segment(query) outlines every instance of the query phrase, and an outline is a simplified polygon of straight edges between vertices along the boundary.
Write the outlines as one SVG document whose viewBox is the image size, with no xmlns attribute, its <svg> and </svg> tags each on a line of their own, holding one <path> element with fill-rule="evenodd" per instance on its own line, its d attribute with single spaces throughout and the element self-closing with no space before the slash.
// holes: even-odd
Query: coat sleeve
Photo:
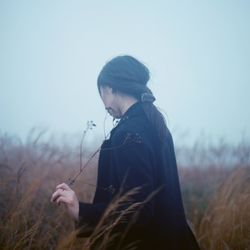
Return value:
<svg viewBox="0 0 250 250">
<path fill-rule="evenodd" d="M 98 203 L 93 204 L 89 203 L 81 202 L 80 200 L 79 205 L 79 220 L 75 223 L 75 227 L 76 229 L 80 229 L 79 232 L 78 236 L 81 237 L 87 237 L 91 235 L 99 221 L 107 206 L 108 206 L 108 202 Z"/>
<path fill-rule="evenodd" d="M 128 201 L 122 203 L 122 206 L 117 207 L 118 215 L 120 211 L 125 211 L 132 204 L 139 204 L 146 200 L 154 190 L 154 174 L 152 160 L 152 153 L 149 147 L 138 134 L 123 132 L 119 132 L 114 136 L 112 146 L 111 163 L 117 180 L 119 184 L 119 195 L 126 195 L 126 192 L 135 188 L 140 188 L 133 195 L 129 197 Z M 91 204 L 79 202 L 79 220 L 75 227 L 78 227 L 84 225 L 84 229 L 81 236 L 88 236 L 92 233 L 95 226 L 96 226 L 108 205 L 109 205 L 109 201 L 105 202 Z M 142 226 L 148 223 L 154 214 L 152 200 L 148 202 L 141 205 L 139 216 L 137 217 L 136 222 L 137 226 Z M 133 216 L 133 212 L 128 215 Z M 126 221 L 131 218 L 126 217 Z"/>
<path fill-rule="evenodd" d="M 148 223 L 152 217 L 154 212 L 153 199 L 151 199 L 145 203 L 143 203 L 154 192 L 155 182 L 154 156 L 152 148 L 149 143 L 142 137 L 136 133 L 131 133 L 123 131 L 116 135 L 114 139 L 114 146 L 117 147 L 113 151 L 112 163 L 116 173 L 118 179 L 120 184 L 120 195 L 126 194 L 130 190 L 134 190 L 138 188 L 135 193 L 129 200 L 127 203 L 125 203 L 122 209 L 127 209 L 131 204 L 131 203 L 140 205 L 136 222 L 137 226 L 142 226 Z M 134 212 L 130 215 L 133 216 Z M 125 146 L 118 146 L 123 145 Z"/>
</svg>

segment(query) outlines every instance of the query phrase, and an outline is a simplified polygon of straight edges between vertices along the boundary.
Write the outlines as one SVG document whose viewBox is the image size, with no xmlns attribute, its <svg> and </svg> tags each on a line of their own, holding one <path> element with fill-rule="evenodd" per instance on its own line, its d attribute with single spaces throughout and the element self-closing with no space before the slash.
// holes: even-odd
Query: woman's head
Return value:
<svg viewBox="0 0 250 250">
<path fill-rule="evenodd" d="M 147 67 L 142 63 L 135 58 L 128 55 L 123 56 L 118 56 L 112 59 L 106 63 L 99 74 L 97 81 L 98 89 L 104 103 L 105 107 L 113 117 L 118 118 L 122 115 L 122 111 L 120 108 L 124 102 L 129 101 L 131 104 L 138 101 L 142 102 L 143 108 L 148 118 L 153 125 L 155 125 L 159 132 L 165 130 L 161 128 L 166 128 L 164 119 L 162 115 L 153 104 L 155 99 L 153 95 L 151 90 L 146 86 L 150 78 L 150 73 Z"/>
<path fill-rule="evenodd" d="M 114 58 L 105 64 L 100 73 L 97 81 L 98 89 L 104 103 L 105 107 L 110 113 L 110 114 L 116 118 L 119 118 L 122 114 L 119 109 L 120 104 L 122 106 L 123 102 L 130 101 L 130 103 L 136 102 L 141 100 L 142 96 L 146 94 L 152 94 L 151 90 L 146 86 L 149 79 L 150 75 L 149 71 L 147 67 L 132 56 L 124 55 L 126 56 L 118 56 Z"/>
<path fill-rule="evenodd" d="M 114 58 L 105 64 L 100 73 L 97 82 L 99 93 L 101 88 L 107 86 L 112 88 L 114 92 L 117 92 L 131 96 L 139 100 L 142 93 L 146 92 L 151 93 L 151 92 L 146 85 L 150 77 L 150 74 L 148 68 L 132 56 L 124 55 L 126 56 L 118 56 Z"/>
</svg>

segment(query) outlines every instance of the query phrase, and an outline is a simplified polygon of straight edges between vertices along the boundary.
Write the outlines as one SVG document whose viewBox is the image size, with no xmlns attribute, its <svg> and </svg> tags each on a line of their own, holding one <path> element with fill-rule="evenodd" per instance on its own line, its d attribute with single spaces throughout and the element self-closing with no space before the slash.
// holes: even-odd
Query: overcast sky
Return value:
<svg viewBox="0 0 250 250">
<path fill-rule="evenodd" d="M 203 133 L 214 139 L 224 136 L 228 141 L 237 142 L 244 132 L 247 137 L 250 131 L 250 27 L 250 1 L 246 0 L 172 1 L 117 1 L 62 1 L 44 1 L 24 0 L 20 1 L 0 0 L 0 132 L 18 135 L 24 139 L 32 127 L 48 128 L 51 133 L 75 134 L 84 129 L 87 120 L 92 120 L 97 124 L 96 133 L 102 134 L 105 111 L 97 90 L 96 83 L 97 76 L 105 62 L 115 56 L 123 54 L 129 54 L 141 60 L 151 70 L 151 79 L 149 84 L 157 99 L 156 104 L 166 113 L 167 123 L 171 130 L 181 142 L 181 135 L 187 131 L 189 135 L 187 140 L 191 141 Z"/>
</svg>

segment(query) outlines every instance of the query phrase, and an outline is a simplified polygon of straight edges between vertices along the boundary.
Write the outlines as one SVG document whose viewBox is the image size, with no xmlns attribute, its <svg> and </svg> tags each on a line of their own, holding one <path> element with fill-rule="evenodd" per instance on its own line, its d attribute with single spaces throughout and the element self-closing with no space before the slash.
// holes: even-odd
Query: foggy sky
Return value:
<svg viewBox="0 0 250 250">
<path fill-rule="evenodd" d="M 105 111 L 96 87 L 97 76 L 106 61 L 117 55 L 129 54 L 141 60 L 151 70 L 151 78 L 149 85 L 156 97 L 156 104 L 165 112 L 168 126 L 179 141 L 184 140 L 182 135 L 188 132 L 187 140 L 191 141 L 203 133 L 214 139 L 223 136 L 233 142 L 238 141 L 242 135 L 249 136 L 250 122 L 249 108 L 250 78 L 250 28 L 250 1 L 130 1 L 6 1 L 0 0 L 0 133 L 17 134 L 24 139 L 33 126 L 48 128 L 51 133 L 77 133 L 84 129 L 87 120 L 92 120 L 97 124 L 96 135 L 102 134 Z"/>
</svg>

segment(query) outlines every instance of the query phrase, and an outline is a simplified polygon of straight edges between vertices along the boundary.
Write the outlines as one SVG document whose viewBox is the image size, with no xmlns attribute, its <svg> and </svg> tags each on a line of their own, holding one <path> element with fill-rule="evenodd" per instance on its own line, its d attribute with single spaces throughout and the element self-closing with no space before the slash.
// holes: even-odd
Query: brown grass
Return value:
<svg viewBox="0 0 250 250">
<path fill-rule="evenodd" d="M 77 238 L 73 223 L 66 213 L 62 205 L 56 206 L 50 203 L 50 197 L 56 185 L 67 180 L 79 170 L 79 159 L 78 146 L 74 148 L 66 145 L 59 146 L 51 142 L 40 142 L 40 136 L 30 136 L 26 143 L 21 142 L 18 138 L 2 135 L 0 140 L 0 249 L 86 249 L 97 240 L 103 230 L 105 220 L 120 202 L 129 198 L 129 194 L 118 199 L 106 212 L 105 216 L 90 239 Z M 240 144 L 232 148 L 223 146 L 223 150 L 214 146 L 202 154 L 206 156 L 206 166 L 202 165 L 202 161 L 194 160 L 194 165 L 191 160 L 188 167 L 184 167 L 179 163 L 180 180 L 185 208 L 189 224 L 193 229 L 202 248 L 210 250 L 217 249 L 224 249 L 237 250 L 250 249 L 250 166 L 248 160 L 248 144 Z M 91 165 L 77 181 L 73 187 L 81 201 L 91 202 L 95 189 L 97 157 L 93 161 Z M 228 166 L 227 162 L 231 155 L 225 157 L 225 147 L 234 157 L 234 166 Z M 105 249 L 105 244 L 115 236 L 111 234 L 113 224 L 105 230 L 110 230 L 109 238 L 102 245 L 101 249 Z M 135 209 L 135 203 L 128 212 L 132 213 Z M 220 158 L 216 162 L 216 155 Z M 236 160 L 239 154 L 239 161 Z M 213 159 L 210 163 L 209 158 Z M 177 151 L 177 160 L 179 155 Z M 89 153 L 85 152 L 85 156 Z"/>
<path fill-rule="evenodd" d="M 204 249 L 250 249 L 250 167 L 242 167 L 234 171 L 220 187 L 215 197 L 210 202 L 202 219 L 197 232 L 201 243 L 204 247 Z"/>
</svg>

